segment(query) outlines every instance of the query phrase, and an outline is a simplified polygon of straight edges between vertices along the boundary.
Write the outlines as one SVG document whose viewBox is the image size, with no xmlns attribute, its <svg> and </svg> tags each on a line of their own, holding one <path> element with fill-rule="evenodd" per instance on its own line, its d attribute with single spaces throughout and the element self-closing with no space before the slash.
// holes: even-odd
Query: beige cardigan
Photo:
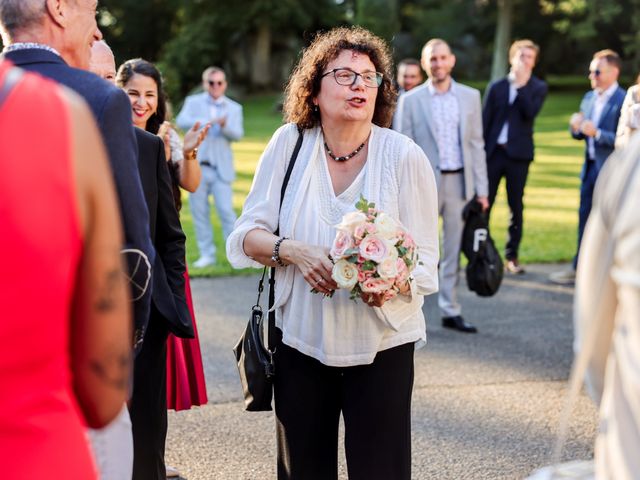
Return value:
<svg viewBox="0 0 640 480">
<path fill-rule="evenodd" d="M 635 136 L 626 150 L 618 152 L 606 163 L 597 183 L 594 204 L 585 230 L 577 273 L 575 308 L 576 341 L 574 345 L 577 355 L 583 350 L 590 351 L 587 384 L 594 399 L 600 403 L 600 430 L 596 441 L 595 460 L 597 479 L 628 480 L 640 478 L 640 355 L 640 207 L 640 136 Z M 585 341 L 595 329 L 597 333 L 594 345 L 588 345 Z"/>
</svg>

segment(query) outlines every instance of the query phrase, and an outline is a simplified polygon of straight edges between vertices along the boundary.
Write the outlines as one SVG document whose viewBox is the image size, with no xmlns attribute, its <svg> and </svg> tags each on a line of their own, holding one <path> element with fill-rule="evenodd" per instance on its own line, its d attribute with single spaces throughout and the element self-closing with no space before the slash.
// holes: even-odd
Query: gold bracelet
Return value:
<svg viewBox="0 0 640 480">
<path fill-rule="evenodd" d="M 195 148 L 191 150 L 185 158 L 188 160 L 196 160 L 197 158 L 197 154 L 198 150 L 199 149 Z"/>
</svg>

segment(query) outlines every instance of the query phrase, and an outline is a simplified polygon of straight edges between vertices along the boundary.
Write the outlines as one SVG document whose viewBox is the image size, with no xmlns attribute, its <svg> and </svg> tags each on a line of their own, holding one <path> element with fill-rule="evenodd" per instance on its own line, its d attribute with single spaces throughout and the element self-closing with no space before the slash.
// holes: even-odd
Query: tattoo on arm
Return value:
<svg viewBox="0 0 640 480">
<path fill-rule="evenodd" d="M 129 385 L 131 354 L 128 352 L 117 352 L 113 351 L 107 353 L 104 357 L 99 359 L 95 358 L 90 359 L 89 364 L 92 372 L 103 382 L 119 390 L 126 390 Z"/>
<path fill-rule="evenodd" d="M 95 309 L 100 312 L 104 313 L 112 310 L 116 307 L 115 293 L 118 282 L 121 281 L 121 271 L 117 269 L 106 272 L 104 281 L 102 285 L 99 289 L 99 293 L 95 302 Z"/>
</svg>

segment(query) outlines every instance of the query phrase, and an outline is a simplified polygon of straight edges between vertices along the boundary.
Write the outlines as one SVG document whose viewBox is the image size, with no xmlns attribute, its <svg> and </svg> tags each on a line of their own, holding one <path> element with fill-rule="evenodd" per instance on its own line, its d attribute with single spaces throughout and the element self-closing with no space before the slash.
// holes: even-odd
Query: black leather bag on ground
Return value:
<svg viewBox="0 0 640 480">
<path fill-rule="evenodd" d="M 491 237 L 489 231 L 487 216 L 482 210 L 479 203 L 473 198 L 463 209 L 463 218 L 465 222 L 463 231 L 461 248 L 468 261 L 466 269 L 466 278 L 469 289 L 480 296 L 492 296 L 498 291 L 503 277 L 503 263 Z"/>
<path fill-rule="evenodd" d="M 279 340 L 275 325 L 275 312 L 268 312 L 268 346 L 264 342 L 263 325 L 264 313 L 260 305 L 260 298 L 264 285 L 264 280 L 267 268 L 265 266 L 258 287 L 258 295 L 256 303 L 252 308 L 250 319 L 245 330 L 233 350 L 237 362 L 244 398 L 246 411 L 272 411 L 273 385 L 275 374 L 275 366 L 273 360 L 273 355 Z M 291 157 L 281 188 L 280 205 L 281 205 L 290 176 L 303 140 L 303 132 L 299 130 L 298 139 Z M 271 267 L 270 271 L 269 284 L 269 311 L 274 306 L 275 268 Z M 279 228 L 274 233 L 278 236 Z"/>
</svg>

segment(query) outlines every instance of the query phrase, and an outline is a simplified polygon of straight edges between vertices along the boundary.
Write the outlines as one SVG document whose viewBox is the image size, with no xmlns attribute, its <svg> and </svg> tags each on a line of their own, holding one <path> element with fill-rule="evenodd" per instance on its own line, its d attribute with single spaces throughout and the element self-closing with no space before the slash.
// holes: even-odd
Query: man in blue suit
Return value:
<svg viewBox="0 0 640 480">
<path fill-rule="evenodd" d="M 150 265 L 154 264 L 155 254 L 149 234 L 149 216 L 144 197 L 137 166 L 137 145 L 132 123 L 130 102 L 124 92 L 95 75 L 83 70 L 88 69 L 93 41 L 102 39 L 102 35 L 96 24 L 97 0 L 56 1 L 34 0 L 0 0 L 0 23 L 6 58 L 23 69 L 33 71 L 50 78 L 78 92 L 88 103 L 97 121 L 109 155 L 109 159 L 117 190 L 127 249 L 142 252 L 148 259 Z M 135 337 L 138 345 L 142 339 L 149 319 L 151 292 L 146 286 L 149 277 L 146 273 L 134 278 L 131 284 L 134 302 Z M 137 258 L 130 267 L 131 272 L 147 263 Z M 109 280 L 105 279 L 104 289 L 110 288 Z"/>
<path fill-rule="evenodd" d="M 598 175 L 605 162 L 614 149 L 617 127 L 626 92 L 618 84 L 617 80 L 622 66 L 620 58 L 616 52 L 606 49 L 595 53 L 589 67 L 589 78 L 593 90 L 586 93 L 581 102 L 579 112 L 573 114 L 570 121 L 570 131 L 573 138 L 579 140 L 586 140 L 585 161 L 580 175 L 581 181 L 577 251 L 573 261 L 573 268 L 567 271 L 554 273 L 549 277 L 553 282 L 561 284 L 573 284 L 575 280 L 575 274 L 582 237 L 592 204 L 593 192 Z"/>
<path fill-rule="evenodd" d="M 530 163 L 534 160 L 533 127 L 534 121 L 542 106 L 547 93 L 547 84 L 532 74 L 539 52 L 539 47 L 530 40 L 518 40 L 511 45 L 509 53 L 511 68 L 508 76 L 493 83 L 488 87 L 483 108 L 483 125 L 489 185 L 489 195 L 490 209 L 493 205 L 501 179 L 505 176 L 508 205 L 511 211 L 511 215 L 505 252 L 505 269 L 512 273 L 525 273 L 518 259 L 518 255 L 523 229 L 523 196 Z"/>
</svg>

